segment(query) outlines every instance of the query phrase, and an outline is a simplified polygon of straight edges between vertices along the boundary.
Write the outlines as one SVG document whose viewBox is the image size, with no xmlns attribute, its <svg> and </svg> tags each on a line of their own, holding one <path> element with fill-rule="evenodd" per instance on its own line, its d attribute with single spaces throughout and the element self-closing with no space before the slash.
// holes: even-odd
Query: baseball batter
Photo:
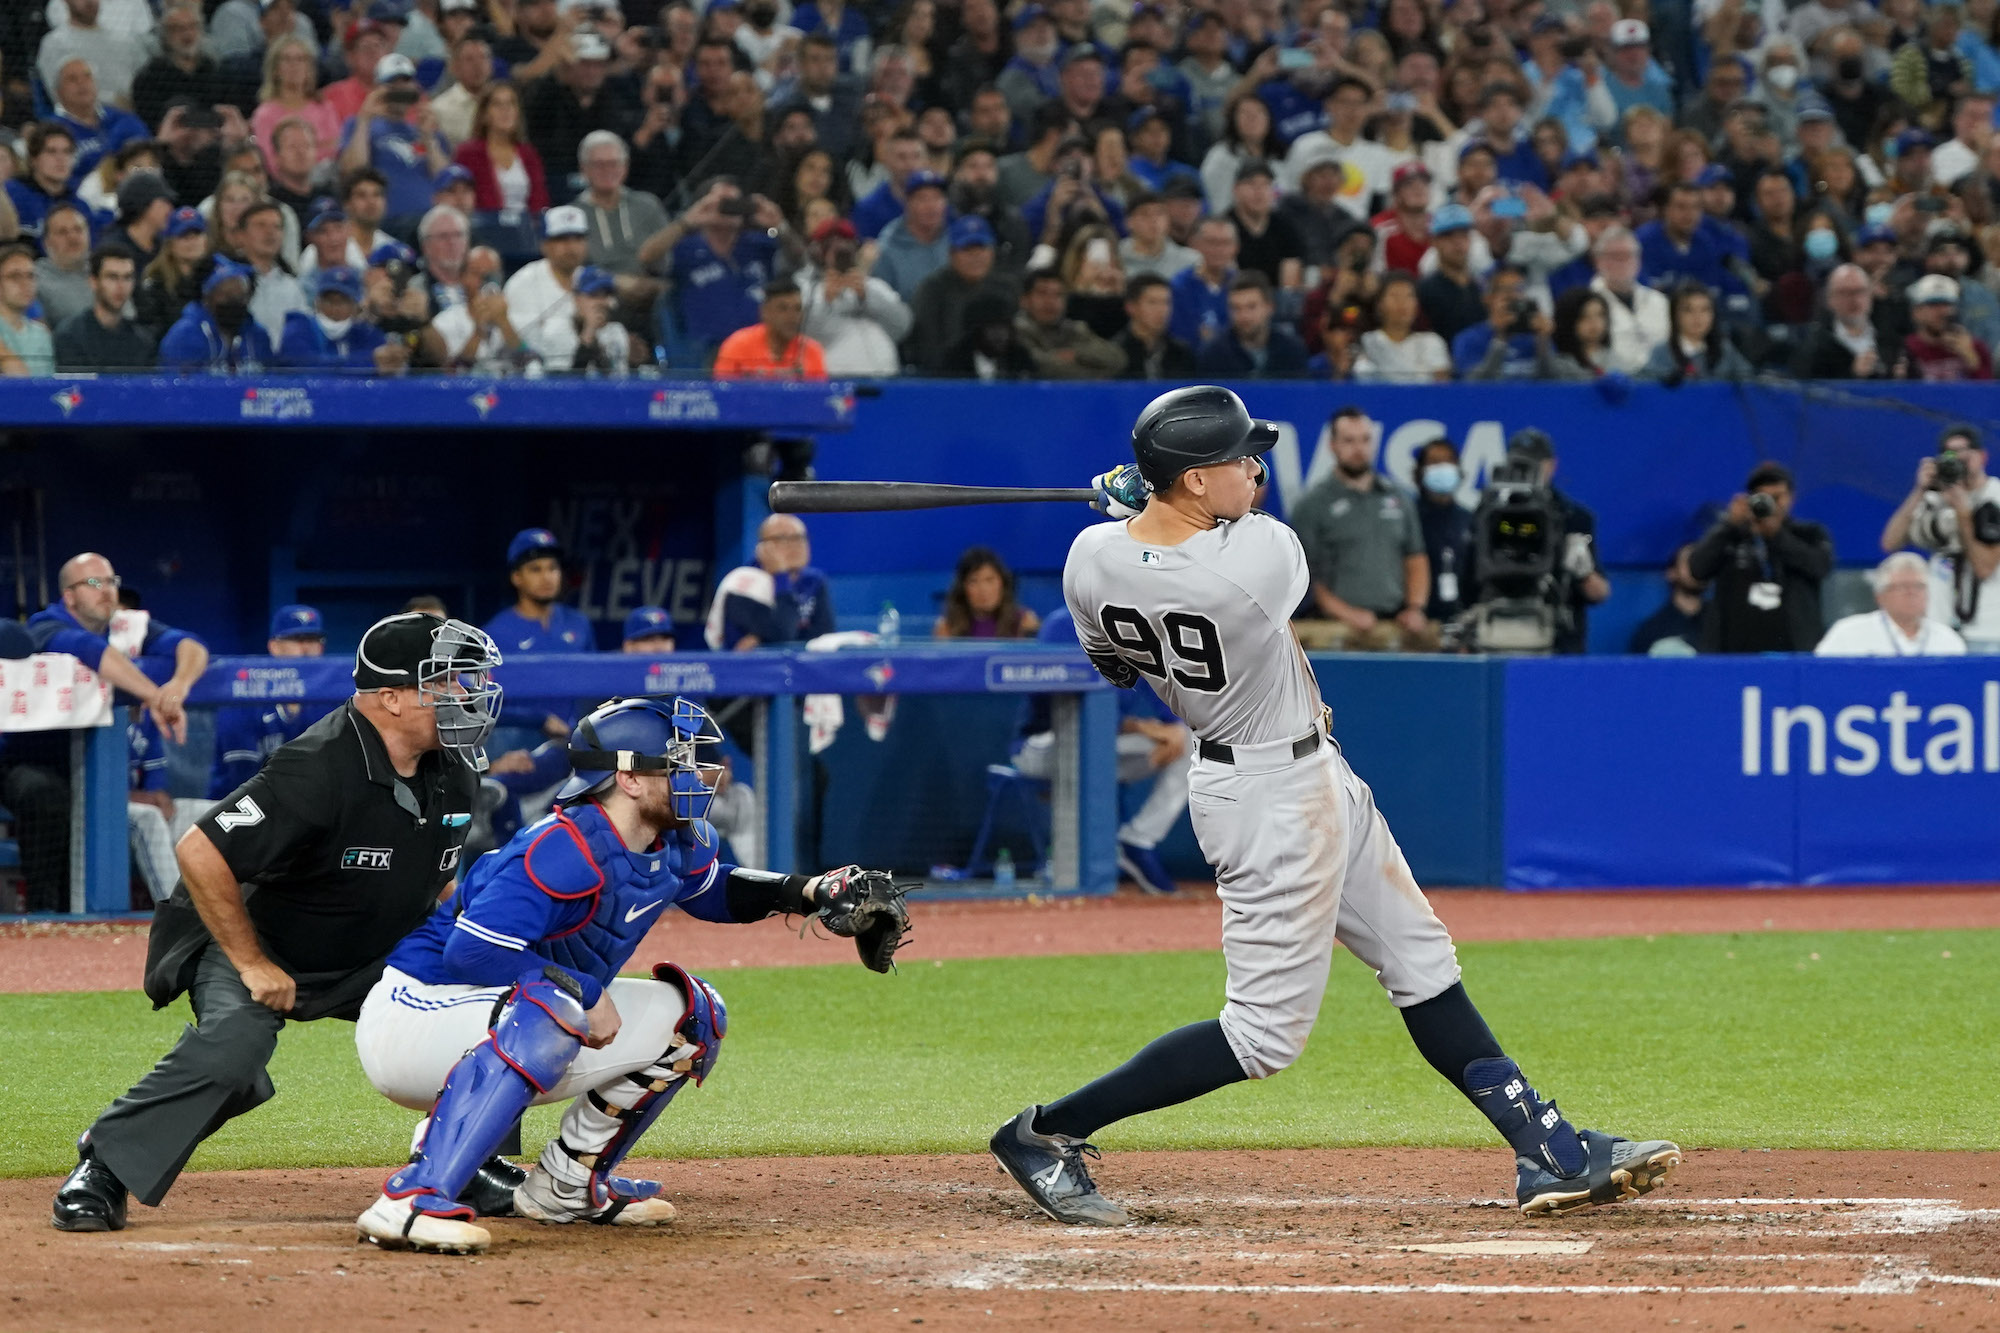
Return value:
<svg viewBox="0 0 2000 1333">
<path fill-rule="evenodd" d="M 414 1155 L 356 1222 L 362 1237 L 387 1247 L 465 1253 L 482 1251 L 491 1239 L 474 1216 L 519 1214 L 542 1222 L 654 1225 L 675 1214 L 656 1182 L 626 1179 L 615 1170 L 689 1079 L 699 1084 L 712 1067 L 727 1027 L 723 1001 L 710 984 L 669 962 L 642 979 L 618 975 L 661 914 L 673 905 L 706 921 L 752 922 L 778 912 L 816 914 L 831 932 L 855 939 L 864 964 L 886 972 L 908 924 L 899 889 L 886 874 L 850 867 L 812 878 L 749 871 L 719 863 L 717 834 L 705 820 L 716 769 L 697 755 L 720 738 L 706 712 L 684 699 L 616 699 L 579 721 L 569 740 L 573 774 L 557 795 L 558 810 L 475 863 L 457 894 L 398 945 L 361 1009 L 355 1037 L 363 1069 L 377 1089 L 400 1104 L 429 1112 Z M 493 1155 L 528 1105 L 571 1099 L 558 1133 L 526 1176 Z"/>
<path fill-rule="evenodd" d="M 1064 591 L 1083 648 L 1107 681 L 1126 689 L 1144 677 L 1197 737 L 1190 773 L 1190 811 L 1197 840 L 1217 872 L 1228 986 L 1219 1019 L 1189 1025 L 1160 1037 L 1122 1066 L 1057 1101 L 1027 1108 L 993 1134 L 995 1159 L 1047 1215 L 1068 1224 L 1124 1225 L 1128 1214 L 1099 1193 L 1083 1163 L 1101 1127 L 1247 1079 L 1274 1076 L 1299 1057 L 1320 1008 L 1336 939 L 1375 972 L 1424 1057 L 1487 1116 L 1517 1154 L 1517 1201 L 1532 1216 L 1633 1198 L 1660 1185 L 1682 1157 L 1670 1141 L 1636 1142 L 1572 1125 L 1504 1053 L 1464 990 L 1451 938 L 1421 892 L 1370 793 L 1330 738 L 1328 710 L 1288 622 L 1309 586 L 1303 548 L 1287 525 L 1251 507 L 1276 427 L 1252 418 L 1233 391 L 1194 385 L 1159 396 L 1138 417 L 1132 441 L 1137 462 L 1098 477 L 1096 507 L 1122 521 L 1092 526 L 1076 539 L 1065 566 Z"/>
</svg>

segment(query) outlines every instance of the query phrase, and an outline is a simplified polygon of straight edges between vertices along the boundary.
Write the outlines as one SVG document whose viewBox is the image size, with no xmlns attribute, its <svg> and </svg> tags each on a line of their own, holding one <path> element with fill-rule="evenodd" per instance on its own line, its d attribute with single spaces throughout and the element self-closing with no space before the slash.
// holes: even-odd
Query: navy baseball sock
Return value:
<svg viewBox="0 0 2000 1333">
<path fill-rule="evenodd" d="M 1185 1026 L 1155 1039 L 1125 1064 L 1043 1108 L 1032 1125 L 1034 1132 L 1082 1139 L 1116 1121 L 1190 1100 L 1247 1077 L 1216 1019 Z"/>
<path fill-rule="evenodd" d="M 1400 1010 L 1414 1042 L 1429 1063 L 1483 1112 L 1520 1156 L 1544 1163 L 1559 1174 L 1574 1175 L 1584 1167 L 1584 1152 L 1573 1128 L 1552 1103 L 1543 1102 L 1499 1045 L 1459 982 L 1432 999 Z"/>
</svg>

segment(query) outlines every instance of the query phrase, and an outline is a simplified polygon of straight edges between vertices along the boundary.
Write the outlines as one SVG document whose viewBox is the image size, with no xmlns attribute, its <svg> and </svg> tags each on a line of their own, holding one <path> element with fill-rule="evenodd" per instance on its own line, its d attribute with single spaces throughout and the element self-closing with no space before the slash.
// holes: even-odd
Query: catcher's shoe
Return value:
<svg viewBox="0 0 2000 1333">
<path fill-rule="evenodd" d="M 58 1190 L 53 1203 L 52 1222 L 57 1229 L 75 1232 L 121 1231 L 126 1226 L 127 1188 L 97 1157 L 86 1133 L 78 1142 L 79 1162 Z"/>
<path fill-rule="evenodd" d="M 1546 1164 L 1524 1156 L 1517 1158 L 1517 1198 L 1523 1212 L 1530 1216 L 1550 1216 L 1596 1205 L 1630 1200 L 1659 1187 L 1682 1161 L 1679 1146 L 1668 1141 L 1632 1141 L 1584 1128 L 1576 1132 L 1586 1151 L 1585 1169 L 1569 1177 L 1552 1172 Z"/>
<path fill-rule="evenodd" d="M 527 1170 L 498 1154 L 483 1163 L 457 1197 L 457 1201 L 470 1207 L 480 1217 L 508 1217 L 514 1215 L 513 1195 L 515 1191 L 526 1178 Z M 421 1151 L 412 1152 L 408 1160 L 413 1164 L 422 1159 Z"/>
<path fill-rule="evenodd" d="M 1094 1145 L 1066 1136 L 1037 1133 L 1031 1126 L 1042 1107 L 1032 1105 L 997 1130 L 988 1147 L 1000 1168 L 1018 1184 L 1044 1213 L 1063 1224 L 1112 1227 L 1128 1225 L 1131 1220 L 1126 1211 L 1104 1198 L 1095 1187 L 1082 1158 L 1100 1156 Z"/>
<path fill-rule="evenodd" d="M 517 1216 L 548 1223 L 565 1224 L 576 1222 L 623 1226 L 652 1226 L 670 1222 L 677 1214 L 671 1202 L 657 1196 L 661 1187 L 657 1182 L 633 1180 L 612 1175 L 604 1184 L 610 1200 L 600 1206 L 592 1202 L 589 1185 L 574 1185 L 561 1181 L 538 1165 L 529 1171 L 523 1184 L 515 1191 L 514 1206 Z"/>
<path fill-rule="evenodd" d="M 392 1199 L 384 1194 L 356 1219 L 360 1238 L 386 1249 L 461 1254 L 483 1253 L 490 1245 L 490 1234 L 461 1215 L 448 1215 L 418 1207 L 418 1200 L 424 1199 L 436 1206 L 446 1206 L 438 1196 L 414 1196 L 403 1199 Z"/>
</svg>

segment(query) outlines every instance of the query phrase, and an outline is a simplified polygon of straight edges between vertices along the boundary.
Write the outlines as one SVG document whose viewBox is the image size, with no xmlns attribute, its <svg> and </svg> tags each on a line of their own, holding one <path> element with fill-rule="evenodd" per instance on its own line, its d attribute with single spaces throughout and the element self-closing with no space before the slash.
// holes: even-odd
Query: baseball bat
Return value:
<svg viewBox="0 0 2000 1333">
<path fill-rule="evenodd" d="M 959 485 L 919 482 L 861 481 L 814 481 L 774 481 L 767 496 L 771 510 L 780 513 L 878 512 L 989 504 L 1053 501 L 1088 502 L 1095 492 L 1089 487 L 1014 487 Z"/>
</svg>

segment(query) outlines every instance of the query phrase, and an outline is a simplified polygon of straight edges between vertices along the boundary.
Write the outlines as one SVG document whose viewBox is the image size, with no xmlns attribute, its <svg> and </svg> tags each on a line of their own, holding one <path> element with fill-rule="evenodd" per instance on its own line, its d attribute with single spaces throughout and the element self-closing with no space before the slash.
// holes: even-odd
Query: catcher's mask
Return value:
<svg viewBox="0 0 2000 1333">
<path fill-rule="evenodd" d="M 702 760 L 700 746 L 720 744 L 722 737 L 715 723 L 703 708 L 688 699 L 672 696 L 645 696 L 611 700 L 580 720 L 570 735 L 568 753 L 574 773 L 557 792 L 556 801 L 565 805 L 605 788 L 617 772 L 662 772 L 670 774 L 673 813 L 683 822 L 706 818 L 723 765 L 719 760 Z"/>
</svg>

